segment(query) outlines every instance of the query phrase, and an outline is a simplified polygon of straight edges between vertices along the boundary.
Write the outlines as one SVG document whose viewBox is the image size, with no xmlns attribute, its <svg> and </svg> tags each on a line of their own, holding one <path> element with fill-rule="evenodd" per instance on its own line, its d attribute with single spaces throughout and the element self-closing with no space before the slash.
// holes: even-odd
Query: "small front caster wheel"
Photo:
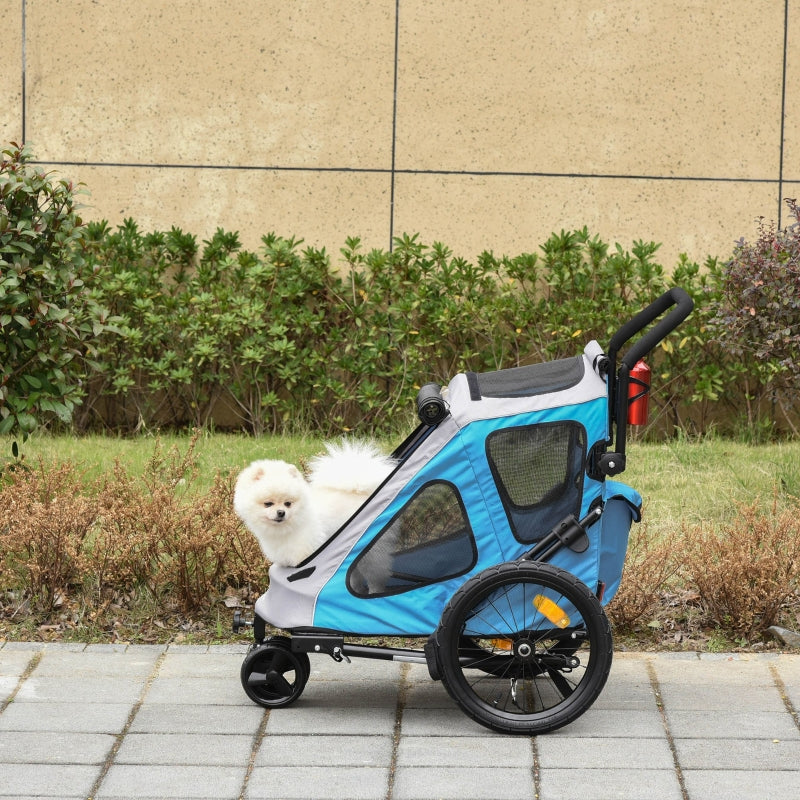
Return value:
<svg viewBox="0 0 800 800">
<path fill-rule="evenodd" d="M 250 699 L 257 704 L 269 708 L 275 708 L 289 705 L 299 697 L 303 690 L 310 674 L 310 664 L 307 654 L 292 652 L 291 641 L 288 637 L 276 636 L 267 638 L 263 643 L 253 646 L 243 661 L 240 674 L 243 688 Z"/>
</svg>

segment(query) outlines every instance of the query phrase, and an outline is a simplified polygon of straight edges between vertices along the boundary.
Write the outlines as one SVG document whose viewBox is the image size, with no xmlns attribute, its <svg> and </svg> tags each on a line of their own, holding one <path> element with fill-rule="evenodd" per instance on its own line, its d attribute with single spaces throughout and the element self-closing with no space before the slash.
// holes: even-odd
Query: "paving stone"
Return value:
<svg viewBox="0 0 800 800">
<path fill-rule="evenodd" d="M 307 734 L 310 730 L 317 734 L 342 735 L 392 735 L 395 724 L 395 714 L 393 709 L 361 707 L 343 708 L 339 706 L 323 708 L 302 705 L 298 702 L 289 707 L 271 710 L 266 730 L 269 735 L 288 735 Z"/>
<path fill-rule="evenodd" d="M 500 769 L 452 767 L 443 767 L 435 769 L 428 767 L 403 767 L 396 770 L 393 795 L 394 800 L 427 800 L 432 797 L 441 800 L 496 800 L 501 797 L 505 800 L 528 800 L 535 796 L 532 770 L 525 768 L 514 768 L 504 767 Z"/>
<path fill-rule="evenodd" d="M 247 786 L 246 798 L 253 800 L 264 798 L 280 798 L 284 800 L 311 800 L 335 798 L 346 798 L 350 800 L 384 800 L 388 791 L 389 772 L 388 768 L 362 767 L 335 767 L 286 767 L 278 769 L 258 767 L 254 768 Z M 395 792 L 395 800 L 401 800 Z M 429 798 L 436 795 L 425 795 Z"/>
<path fill-rule="evenodd" d="M 109 800 L 113 798 L 135 798 L 139 800 L 150 798 L 205 798 L 212 797 L 218 800 L 235 800 L 239 797 L 246 773 L 246 765 L 236 767 L 204 766 L 113 765 L 110 769 L 95 796 L 97 800 Z"/>
<path fill-rule="evenodd" d="M 800 732 L 788 713 L 758 712 L 754 711 L 740 712 L 718 711 L 713 714 L 689 711 L 672 711 L 667 706 L 666 713 L 671 733 L 676 738 L 731 739 L 768 739 L 795 740 L 800 738 Z"/>
<path fill-rule="evenodd" d="M 17 678 L 23 674 L 27 668 L 35 654 L 34 652 L 19 650 L 6 650 L 4 647 L 0 652 L 0 677 L 7 678 Z"/>
<path fill-rule="evenodd" d="M 673 756 L 666 738 L 657 739 L 621 738 L 607 738 L 597 739 L 541 736 L 537 740 L 537 748 L 540 764 L 543 769 L 558 768 L 574 768 L 578 765 L 583 768 L 590 769 L 618 768 L 648 770 L 669 770 L 674 768 Z"/>
<path fill-rule="evenodd" d="M 160 676 L 150 684 L 146 699 L 147 704 L 165 703 L 171 704 L 236 705 L 254 705 L 243 690 L 237 675 L 225 678 L 216 677 L 210 678 L 179 677 L 165 678 Z"/>
<path fill-rule="evenodd" d="M 182 705 L 155 703 L 143 703 L 131 725 L 130 732 L 135 733 L 182 733 L 213 734 L 235 734 L 254 735 L 258 729 L 263 718 L 264 710 L 254 704 L 244 707 L 215 705 Z"/>
<path fill-rule="evenodd" d="M 118 677 L 128 679 L 147 679 L 153 671 L 158 657 L 157 653 L 137 648 L 123 652 L 93 653 L 84 651 L 54 650 L 45 652 L 34 673 L 37 678 L 48 676 L 57 677 Z"/>
<path fill-rule="evenodd" d="M 214 734 L 129 733 L 123 740 L 115 759 L 116 764 L 169 765 L 237 766 L 248 764 L 253 745 L 253 735 Z"/>
<path fill-rule="evenodd" d="M 97 703 L 93 704 L 12 702 L 0 716 L 0 731 L 25 731 L 95 733 L 118 733 L 122 731 L 132 709 L 128 704 Z"/>
<path fill-rule="evenodd" d="M 17 800 L 23 795 L 30 795 L 33 791 L 37 797 L 52 797 L 64 800 L 75 797 L 87 798 L 98 772 L 96 767 L 85 765 L 59 765 L 35 763 L 17 764 L 0 764 L 0 797 L 12 797 Z"/>
<path fill-rule="evenodd" d="M 110 734 L 97 734 L 77 733 L 73 731 L 61 732 L 3 731 L 0 735 L 0 763 L 75 764 L 102 764 L 110 752 L 116 741 L 117 736 Z"/>
<path fill-rule="evenodd" d="M 477 736 L 484 737 L 497 735 L 468 717 L 464 713 L 459 707 L 452 704 L 445 708 L 406 708 L 402 717 L 402 728 L 404 735 L 413 736 L 443 736 L 447 737 L 456 736 Z"/>
<path fill-rule="evenodd" d="M 239 673 L 244 656 L 228 652 L 221 652 L 199 653 L 195 651 L 187 652 L 183 651 L 175 652 L 170 648 L 161 664 L 158 675 L 159 679 L 178 678 L 210 678 L 231 679 L 238 681 Z"/>
<path fill-rule="evenodd" d="M 552 732 L 548 736 L 582 737 L 591 738 L 662 738 L 665 734 L 661 716 L 657 709 L 641 710 L 607 709 L 592 706 L 589 710 L 569 725 Z"/>
<path fill-rule="evenodd" d="M 540 778 L 540 793 L 537 800 L 564 800 L 565 798 L 586 797 L 592 800 L 682 800 L 683 796 L 675 770 L 639 769 L 625 769 L 609 767 L 602 769 L 587 769 L 583 768 L 542 770 Z M 696 794 L 697 798 L 729 798 L 723 794 Z"/>
<path fill-rule="evenodd" d="M 800 797 L 800 772 L 797 768 L 791 771 L 727 770 L 711 769 L 713 770 L 687 770 L 684 774 L 684 781 L 690 798 L 723 798 L 727 800 L 786 800 Z"/>
<path fill-rule="evenodd" d="M 670 683 L 660 685 L 661 697 L 665 707 L 671 710 L 690 710 L 700 713 L 726 711 L 733 709 L 739 711 L 782 712 L 784 708 L 783 701 L 775 685 L 737 686 L 715 686 L 713 691 L 709 691 L 708 685 L 700 685 L 693 683 L 683 685 Z"/>
<path fill-rule="evenodd" d="M 787 741 L 776 739 L 757 740 L 749 739 L 675 739 L 675 746 L 680 766 L 685 770 L 719 769 L 734 770 L 751 769 L 757 765 L 759 770 L 796 770 L 800 764 L 800 740 L 795 739 Z"/>
<path fill-rule="evenodd" d="M 508 737 L 493 735 L 478 737 L 458 737 L 448 736 L 426 737 L 404 735 L 400 741 L 397 754 L 397 766 L 404 767 L 484 767 L 491 772 L 495 768 L 533 768 L 533 752 L 530 739 L 526 737 Z"/>
<path fill-rule="evenodd" d="M 58 702 L 81 703 L 121 703 L 131 705 L 135 704 L 141 696 L 145 682 L 141 680 L 135 680 L 105 677 L 81 677 L 49 676 L 41 677 L 35 672 L 19 689 L 15 702 L 26 702 L 49 703 Z"/>
<path fill-rule="evenodd" d="M 280 768 L 286 766 L 327 766 L 388 767 L 391 763 L 393 740 L 391 736 L 321 735 L 269 735 L 264 737 L 255 761 L 255 765 L 261 767 L 267 766 Z"/>
<path fill-rule="evenodd" d="M 0 679 L 0 705 L 11 696 L 19 683 L 19 678 L 14 676 L 2 676 Z"/>
</svg>

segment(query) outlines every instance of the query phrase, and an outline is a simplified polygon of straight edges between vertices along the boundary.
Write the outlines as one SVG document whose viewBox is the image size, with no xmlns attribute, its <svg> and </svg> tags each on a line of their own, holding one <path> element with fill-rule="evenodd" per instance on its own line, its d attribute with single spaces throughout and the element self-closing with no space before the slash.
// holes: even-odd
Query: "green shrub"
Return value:
<svg viewBox="0 0 800 800">
<path fill-rule="evenodd" d="M 414 399 L 419 386 L 432 380 L 444 384 L 458 371 L 486 371 L 572 356 L 591 338 L 604 345 L 621 323 L 672 285 L 681 285 L 696 301 L 689 319 L 647 357 L 653 372 L 650 433 L 703 435 L 716 429 L 763 441 L 780 431 L 775 415 L 764 416 L 765 402 L 783 411 L 783 426 L 798 430 L 792 411 L 799 390 L 800 222 L 781 232 L 763 225 L 756 245 L 741 243 L 724 269 L 712 256 L 701 266 L 682 256 L 669 274 L 657 261 L 658 243 L 636 240 L 629 249 L 605 243 L 585 228 L 552 234 L 536 251 L 507 257 L 484 252 L 471 262 L 438 241 L 428 246 L 416 234 L 396 237 L 390 250 L 363 251 L 359 238 L 348 238 L 336 264 L 324 249 L 303 246 L 302 240 L 269 233 L 255 252 L 242 249 L 238 234 L 220 229 L 199 247 L 195 236 L 176 229 L 143 233 L 131 218 L 112 231 L 104 220 L 84 226 L 77 213 L 74 187 L 34 169 L 28 149 L 15 146 L 5 151 L 0 184 L 0 432 L 29 432 L 38 422 L 73 424 L 79 431 L 234 426 L 254 434 L 311 431 L 328 436 L 357 427 L 361 432 L 393 435 L 414 425 Z"/>
<path fill-rule="evenodd" d="M 28 434 L 40 423 L 54 416 L 67 423 L 82 397 L 82 379 L 93 366 L 95 337 L 108 329 L 108 312 L 98 305 L 87 290 L 87 283 L 95 277 L 84 262 L 81 246 L 85 230 L 77 209 L 76 189 L 70 181 L 58 180 L 33 165 L 30 148 L 13 145 L 4 151 L 0 169 L 0 433 Z"/>
<path fill-rule="evenodd" d="M 719 340 L 739 363 L 738 377 L 747 401 L 747 420 L 750 427 L 759 426 L 759 404 L 766 398 L 780 410 L 784 419 L 797 435 L 796 417 L 791 414 L 800 386 L 800 208 L 792 198 L 785 200 L 796 222 L 780 231 L 762 219 L 759 224 L 759 236 L 753 244 L 741 239 L 737 244 L 732 259 L 726 264 L 721 276 L 721 302 L 714 323 L 714 329 Z"/>
</svg>

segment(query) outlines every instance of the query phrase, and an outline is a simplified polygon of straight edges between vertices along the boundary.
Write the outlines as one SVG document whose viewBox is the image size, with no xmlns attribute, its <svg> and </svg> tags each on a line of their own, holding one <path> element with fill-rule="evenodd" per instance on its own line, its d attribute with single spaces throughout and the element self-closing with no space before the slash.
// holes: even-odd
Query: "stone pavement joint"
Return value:
<svg viewBox="0 0 800 800">
<path fill-rule="evenodd" d="M 652 661 L 647 661 L 646 666 L 647 672 L 653 694 L 661 719 L 664 730 L 667 743 L 672 756 L 673 766 L 683 800 L 688 800 L 683 772 L 674 738 L 672 734 L 667 716 L 664 709 L 663 700 L 656 670 Z"/>
<path fill-rule="evenodd" d="M 393 800 L 395 778 L 397 767 L 398 754 L 401 738 L 403 717 L 408 697 L 408 675 L 410 668 L 409 663 L 400 663 L 400 677 L 395 714 L 395 720 L 392 738 L 391 754 L 389 763 L 388 782 L 386 800 Z"/>
<path fill-rule="evenodd" d="M 0 698 L 0 713 L 1 715 L 8 705 L 13 702 L 25 682 L 30 675 L 37 667 L 43 656 L 43 651 L 36 651 L 20 676 L 13 690 L 9 693 L 7 697 Z"/>
<path fill-rule="evenodd" d="M 794 721 L 796 727 L 800 730 L 800 715 L 794 707 L 786 686 L 775 665 L 770 663 L 769 667 L 773 680 L 780 694 L 787 711 Z"/>
<path fill-rule="evenodd" d="M 149 690 L 159 671 L 166 654 L 162 652 L 158 657 L 152 670 L 136 702 L 131 710 L 123 727 L 111 748 L 89 793 L 90 798 L 94 797 L 105 779 L 118 754 L 126 735 L 129 731 L 136 716 L 140 709 Z"/>
<path fill-rule="evenodd" d="M 263 716 L 258 729 L 254 735 L 247 764 L 247 768 L 242 782 L 242 786 L 238 796 L 238 800 L 244 800 L 247 792 L 247 788 L 255 766 L 257 757 L 262 745 L 266 732 L 267 726 L 269 722 L 270 710 L 265 708 L 263 712 Z"/>
</svg>

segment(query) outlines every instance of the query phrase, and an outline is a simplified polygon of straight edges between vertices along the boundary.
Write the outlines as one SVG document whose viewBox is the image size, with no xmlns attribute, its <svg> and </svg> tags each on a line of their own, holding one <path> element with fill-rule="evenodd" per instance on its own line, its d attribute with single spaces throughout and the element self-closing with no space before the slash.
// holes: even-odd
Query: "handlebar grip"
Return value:
<svg viewBox="0 0 800 800">
<path fill-rule="evenodd" d="M 621 327 L 612 337 L 609 343 L 609 354 L 614 362 L 618 351 L 624 344 L 668 310 L 674 306 L 670 313 L 655 326 L 641 337 L 627 352 L 620 363 L 629 369 L 652 350 L 687 318 L 694 308 L 694 302 L 685 290 L 679 287 L 672 287 Z"/>
</svg>

